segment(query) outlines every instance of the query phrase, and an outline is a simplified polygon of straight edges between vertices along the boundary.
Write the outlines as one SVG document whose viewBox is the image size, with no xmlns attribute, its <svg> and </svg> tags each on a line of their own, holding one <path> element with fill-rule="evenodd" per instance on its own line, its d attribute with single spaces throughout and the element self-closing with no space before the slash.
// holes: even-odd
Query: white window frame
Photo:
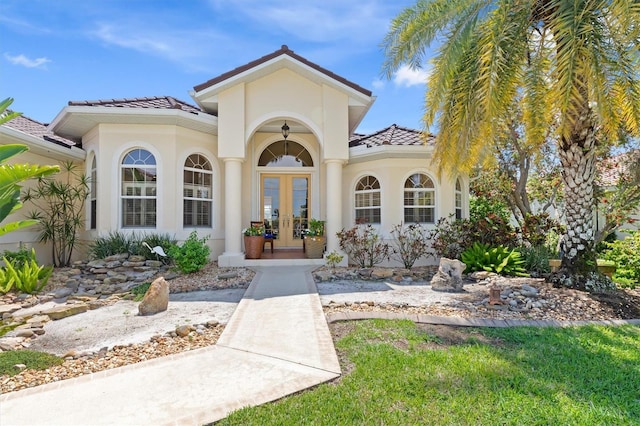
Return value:
<svg viewBox="0 0 640 426">
<path fill-rule="evenodd" d="M 140 147 L 135 147 L 126 151 L 120 163 L 120 197 L 121 205 L 120 212 L 121 228 L 156 228 L 158 221 L 158 170 L 156 157 L 150 150 Z M 126 169 L 135 169 L 145 171 L 147 175 L 156 177 L 152 180 L 130 181 L 124 181 L 124 174 Z M 137 215 L 135 211 L 131 212 L 126 212 L 128 200 L 139 201 L 139 223 L 128 224 L 126 220 L 127 214 Z M 155 208 L 152 213 L 153 223 L 147 223 L 146 219 L 148 214 L 147 207 L 150 200 L 155 201 Z M 139 151 L 140 153 L 146 152 L 143 157 L 139 153 L 135 159 L 132 154 Z M 132 163 L 124 164 L 130 157 Z M 136 189 L 140 189 L 140 194 L 136 194 Z M 147 164 L 148 160 L 152 160 L 152 164 Z M 133 194 L 128 194 L 128 190 L 132 190 Z M 151 189 L 152 194 L 149 194 L 149 189 Z"/>
<path fill-rule="evenodd" d="M 366 224 L 379 225 L 382 221 L 382 193 L 380 180 L 372 174 L 367 174 L 357 179 L 354 190 L 354 198 L 355 218 L 356 224 Z M 377 210 L 378 221 L 370 220 L 371 218 L 375 219 L 375 211 Z M 365 179 L 369 179 L 366 183 L 362 183 Z M 360 212 L 369 212 L 364 215 Z M 361 185 L 364 189 L 358 189 Z M 377 184 L 377 188 L 374 188 L 375 184 Z M 359 203 L 359 199 L 364 202 Z M 361 220 L 365 217 L 364 221 Z"/>
<path fill-rule="evenodd" d="M 183 165 L 183 228 L 211 228 L 213 223 L 213 180 L 214 176 L 212 163 L 206 155 L 199 153 L 193 153 L 186 158 Z M 200 216 L 197 212 L 192 211 L 187 214 L 186 207 L 187 202 L 191 202 L 196 207 L 208 204 L 208 224 L 201 224 L 197 223 Z M 196 176 L 199 176 L 201 182 L 205 181 L 205 176 L 209 175 L 209 185 L 195 183 L 187 183 L 185 176 L 187 172 L 194 174 L 194 180 L 197 180 Z M 197 156 L 200 161 L 204 160 L 204 163 L 198 163 L 195 167 L 191 167 L 186 164 L 190 161 L 195 164 L 191 158 Z M 185 220 L 188 214 L 192 219 L 192 224 L 187 224 Z M 191 195 L 187 195 L 188 190 L 192 191 Z"/>
<path fill-rule="evenodd" d="M 422 172 L 414 172 L 403 181 L 403 215 L 404 223 L 433 224 L 437 221 L 437 198 L 436 185 L 434 179 L 426 173 Z M 408 209 L 415 211 L 416 208 L 420 211 L 431 211 L 432 220 L 415 220 L 415 214 L 411 214 L 410 220 L 408 220 Z M 426 194 L 430 194 L 431 203 L 427 204 L 420 204 L 420 200 L 424 200 Z M 408 194 L 410 194 L 410 198 L 416 202 L 413 204 L 406 204 Z M 425 186 L 422 177 L 426 178 L 430 182 L 431 186 Z M 420 176 L 420 181 L 417 185 L 414 179 L 415 176 Z M 413 188 L 407 188 L 407 182 L 412 182 Z M 424 215 L 420 212 L 417 216 L 421 217 Z"/>
</svg>

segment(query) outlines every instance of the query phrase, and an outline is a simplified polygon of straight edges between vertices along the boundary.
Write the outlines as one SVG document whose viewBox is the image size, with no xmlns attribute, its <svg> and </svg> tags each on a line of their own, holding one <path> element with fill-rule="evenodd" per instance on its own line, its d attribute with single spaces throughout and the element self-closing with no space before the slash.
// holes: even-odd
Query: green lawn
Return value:
<svg viewBox="0 0 640 426">
<path fill-rule="evenodd" d="M 420 425 L 424 424 L 469 425 L 640 425 L 640 327 L 521 328 L 503 329 L 462 329 L 416 325 L 411 322 L 373 320 L 336 325 L 343 335 L 337 342 L 344 375 L 339 380 L 264 406 L 240 410 L 219 423 L 223 425 Z"/>
</svg>

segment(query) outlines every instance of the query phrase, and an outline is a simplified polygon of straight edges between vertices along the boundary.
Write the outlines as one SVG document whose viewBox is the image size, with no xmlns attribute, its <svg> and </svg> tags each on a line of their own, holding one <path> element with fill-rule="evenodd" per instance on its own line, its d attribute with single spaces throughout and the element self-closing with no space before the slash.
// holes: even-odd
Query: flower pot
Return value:
<svg viewBox="0 0 640 426">
<path fill-rule="evenodd" d="M 305 252 L 307 258 L 322 258 L 324 251 L 326 243 L 326 237 L 322 236 L 305 236 L 305 242 L 306 254 Z"/>
<path fill-rule="evenodd" d="M 615 264 L 613 262 L 609 262 L 602 260 L 598 259 L 597 261 L 597 265 L 598 271 L 602 274 L 608 276 L 610 279 L 614 273 L 615 273 L 617 268 Z"/>
<path fill-rule="evenodd" d="M 264 236 L 244 236 L 245 254 L 245 259 L 260 259 L 263 251 L 264 243 Z"/>
<path fill-rule="evenodd" d="M 556 272 L 560 269 L 561 263 L 561 259 L 549 259 L 549 265 L 552 273 L 555 272 Z"/>
</svg>

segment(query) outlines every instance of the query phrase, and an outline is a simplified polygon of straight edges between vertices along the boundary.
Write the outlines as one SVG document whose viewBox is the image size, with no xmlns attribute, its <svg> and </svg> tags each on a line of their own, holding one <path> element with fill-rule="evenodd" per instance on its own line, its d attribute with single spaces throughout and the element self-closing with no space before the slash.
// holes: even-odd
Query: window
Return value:
<svg viewBox="0 0 640 426">
<path fill-rule="evenodd" d="M 381 194 L 379 181 L 374 176 L 365 176 L 358 181 L 355 190 L 355 213 L 356 223 L 381 223 Z"/>
<path fill-rule="evenodd" d="M 291 141 L 278 141 L 268 146 L 262 153 L 258 161 L 258 166 L 275 167 L 313 167 L 313 161 L 308 150 L 298 143 Z"/>
<path fill-rule="evenodd" d="M 455 186 L 455 215 L 456 219 L 462 219 L 463 215 L 462 202 L 462 186 L 460 180 L 460 178 L 457 178 Z"/>
<path fill-rule="evenodd" d="M 122 210 L 122 227 L 156 227 L 157 170 L 155 157 L 149 151 L 142 149 L 133 149 L 126 154 L 121 165 L 121 188 Z"/>
<path fill-rule="evenodd" d="M 406 181 L 404 187 L 404 219 L 405 223 L 435 223 L 435 187 L 433 181 L 426 174 L 416 173 L 409 177 Z"/>
<path fill-rule="evenodd" d="M 207 158 L 199 154 L 192 154 L 186 159 L 184 167 L 183 199 L 183 227 L 212 227 L 212 166 Z"/>
<path fill-rule="evenodd" d="M 96 229 L 97 225 L 97 170 L 96 159 L 94 155 L 92 161 L 89 186 L 90 184 L 90 229 Z"/>
</svg>

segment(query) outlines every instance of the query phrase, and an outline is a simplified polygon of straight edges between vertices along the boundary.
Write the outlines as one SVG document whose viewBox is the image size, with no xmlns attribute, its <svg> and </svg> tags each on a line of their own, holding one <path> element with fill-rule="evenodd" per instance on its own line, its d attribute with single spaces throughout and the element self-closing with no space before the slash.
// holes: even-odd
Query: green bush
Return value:
<svg viewBox="0 0 640 426">
<path fill-rule="evenodd" d="M 25 263 L 29 262 L 32 258 L 32 252 L 22 246 L 16 252 L 8 250 L 4 252 L 3 257 L 7 259 L 12 262 L 14 267 L 21 267 Z"/>
<path fill-rule="evenodd" d="M 525 262 L 518 251 L 501 246 L 490 248 L 488 245 L 476 242 L 469 248 L 462 253 L 462 260 L 466 265 L 465 273 L 477 271 L 485 271 L 494 272 L 502 275 L 523 276 L 527 276 L 526 272 L 523 266 Z"/>
<path fill-rule="evenodd" d="M 133 255 L 138 255 L 143 256 L 147 259 L 155 260 L 157 256 L 142 244 L 145 242 L 151 247 L 161 246 L 167 254 L 170 247 L 176 244 L 176 240 L 168 234 L 148 234 L 144 233 L 140 234 L 133 233 L 126 233 L 118 231 L 112 231 L 106 236 L 97 238 L 89 245 L 89 254 L 92 259 L 102 259 L 114 255 L 126 253 Z"/>
<path fill-rule="evenodd" d="M 5 268 L 0 268 L 0 294 L 4 294 L 8 292 L 12 289 L 15 284 L 15 275 L 7 273 Z"/>
<path fill-rule="evenodd" d="M 6 286 L 8 281 L 13 281 L 13 285 L 19 291 L 31 294 L 37 293 L 44 288 L 53 271 L 53 266 L 39 266 L 36 260 L 35 250 L 33 248 L 31 254 L 31 259 L 21 264 L 16 264 L 7 258 L 3 258 L 5 263 L 4 272 L 4 278 L 0 277 L 4 281 Z"/>
<path fill-rule="evenodd" d="M 127 253 L 131 253 L 133 246 L 138 244 L 138 241 L 133 234 L 124 233 L 119 231 L 110 231 L 108 235 L 104 237 L 97 237 L 89 246 L 89 254 L 92 259 L 102 259 L 113 255 Z"/>
<path fill-rule="evenodd" d="M 348 230 L 343 229 L 337 233 L 340 248 L 348 254 L 349 260 L 354 262 L 362 268 L 370 268 L 386 259 L 389 260 L 392 253 L 391 247 L 381 239 L 380 235 L 375 230 L 372 225 L 368 224 L 364 226 L 356 226 Z"/>
<path fill-rule="evenodd" d="M 551 272 L 549 264 L 549 259 L 555 258 L 554 251 L 545 245 L 538 246 L 522 247 L 518 249 L 524 260 L 523 268 L 531 274 L 539 275 Z"/>
<path fill-rule="evenodd" d="M 206 242 L 208 238 L 198 239 L 197 231 L 193 231 L 181 246 L 174 245 L 169 248 L 169 256 L 174 259 L 176 265 L 179 270 L 184 273 L 192 273 L 201 270 L 207 263 L 209 259 L 210 249 Z"/>
<path fill-rule="evenodd" d="M 619 286 L 634 288 L 640 284 L 640 231 L 628 231 L 631 235 L 622 240 L 617 240 L 606 244 L 608 248 L 601 256 L 604 259 L 616 263 L 616 271 L 612 278 Z"/>
<path fill-rule="evenodd" d="M 511 215 L 509 208 L 504 202 L 495 199 L 480 195 L 472 195 L 469 200 L 469 216 L 471 221 L 474 222 L 482 219 L 490 215 L 494 215 L 500 217 L 504 222 L 508 222 Z"/>
</svg>

